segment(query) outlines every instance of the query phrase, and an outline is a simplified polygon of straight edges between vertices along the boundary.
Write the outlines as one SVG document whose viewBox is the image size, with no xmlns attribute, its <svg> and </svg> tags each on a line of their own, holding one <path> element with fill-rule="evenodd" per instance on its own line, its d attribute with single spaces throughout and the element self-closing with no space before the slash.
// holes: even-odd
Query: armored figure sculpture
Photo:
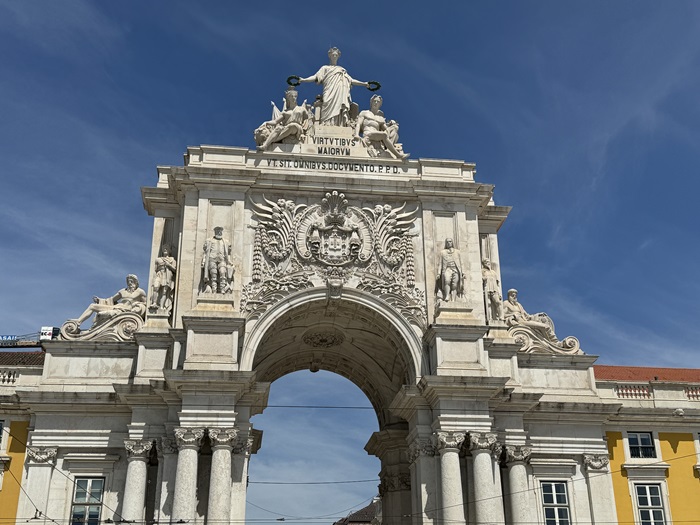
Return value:
<svg viewBox="0 0 700 525">
<path fill-rule="evenodd" d="M 169 312 L 172 307 L 175 274 L 176 270 L 176 260 L 171 254 L 171 247 L 166 244 L 161 247 L 162 254 L 154 260 L 155 269 L 154 280 L 152 286 L 152 293 L 150 309 L 155 311 L 160 310 Z"/>
<path fill-rule="evenodd" d="M 223 227 L 218 226 L 214 228 L 214 236 L 206 241 L 204 245 L 204 256 L 202 261 L 204 293 L 216 293 L 225 294 L 231 292 L 231 286 L 233 282 L 234 270 L 231 258 L 231 246 L 229 242 L 223 238 Z"/>
<path fill-rule="evenodd" d="M 78 327 L 94 313 L 95 317 L 92 328 L 98 327 L 110 319 L 123 313 L 130 312 L 137 313 L 142 319 L 146 311 L 146 294 L 144 290 L 139 287 L 139 282 L 136 275 L 130 274 L 126 278 L 127 287 L 118 291 L 113 297 L 106 298 L 101 298 L 94 296 L 93 301 L 79 317 L 73 321 Z"/>
<path fill-rule="evenodd" d="M 380 109 L 383 102 L 382 96 L 374 94 L 370 100 L 370 110 L 363 110 L 359 114 L 355 130 L 355 138 L 362 141 L 369 150 L 375 157 L 380 151 L 387 150 L 396 158 L 401 159 L 406 159 L 410 155 L 398 150 L 396 143 L 398 139 L 398 124 L 394 121 L 387 122 Z"/>
<path fill-rule="evenodd" d="M 500 320 L 502 316 L 502 300 L 500 283 L 497 272 L 491 268 L 491 262 L 487 259 L 482 260 L 482 276 L 486 305 L 487 316 L 488 320 Z"/>
<path fill-rule="evenodd" d="M 454 248 L 453 238 L 446 238 L 444 248 L 440 253 L 440 287 L 444 301 L 455 301 L 457 297 L 463 295 L 463 272 L 460 252 Z"/>
<path fill-rule="evenodd" d="M 300 142 L 305 132 L 305 126 L 309 118 L 309 112 L 305 104 L 299 106 L 297 103 L 298 92 L 290 87 L 285 94 L 285 106 L 283 111 L 275 118 L 262 124 L 255 132 L 256 141 L 260 150 L 267 150 L 274 142 L 279 142 L 288 137 L 293 137 Z"/>
<path fill-rule="evenodd" d="M 320 121 L 321 125 L 348 126 L 349 113 L 352 102 L 350 92 L 352 86 L 360 86 L 369 87 L 369 83 L 356 80 L 351 77 L 344 68 L 336 64 L 341 54 L 339 48 L 333 47 L 328 52 L 330 64 L 322 66 L 315 75 L 299 79 L 299 83 L 314 82 L 323 85 L 321 113 Z"/>
</svg>

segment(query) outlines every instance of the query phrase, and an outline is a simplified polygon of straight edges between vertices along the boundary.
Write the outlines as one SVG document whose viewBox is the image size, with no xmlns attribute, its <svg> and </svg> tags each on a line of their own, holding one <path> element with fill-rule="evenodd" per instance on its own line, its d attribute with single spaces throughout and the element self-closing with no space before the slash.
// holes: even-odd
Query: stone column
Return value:
<svg viewBox="0 0 700 525">
<path fill-rule="evenodd" d="M 220 525 L 229 521 L 230 515 L 231 497 L 232 451 L 237 439 L 238 431 L 233 428 L 208 428 L 212 452 L 209 488 L 209 498 L 207 519 L 209 523 Z"/>
<path fill-rule="evenodd" d="M 409 493 L 411 485 L 410 473 L 405 472 L 401 473 L 383 471 L 380 475 L 379 495 L 382 502 L 382 509 L 384 513 L 382 516 L 382 524 L 391 525 L 398 525 L 408 523 L 410 519 L 407 512 L 403 515 L 402 510 L 408 507 L 408 500 L 405 507 L 401 497 Z"/>
<path fill-rule="evenodd" d="M 22 484 L 26 489 L 26 493 L 22 492 L 22 502 L 18 509 L 18 516 L 33 516 L 36 508 L 46 516 L 50 489 L 52 473 L 55 466 L 57 451 L 57 447 L 42 447 L 28 446 L 26 450 L 27 466 L 27 476 Z"/>
<path fill-rule="evenodd" d="M 465 439 L 465 434 L 461 432 L 453 432 L 437 431 L 435 435 L 435 444 L 440 457 L 440 491 L 441 495 L 440 502 L 440 523 L 447 525 L 466 525 L 461 477 L 459 451 Z"/>
<path fill-rule="evenodd" d="M 413 525 L 431 525 L 437 521 L 436 510 L 439 505 L 437 498 L 437 481 L 435 465 L 435 449 L 432 440 L 416 438 L 409 446 L 408 456 L 412 478 L 412 509 Z"/>
<path fill-rule="evenodd" d="M 524 525 L 533 521 L 530 516 L 530 509 L 533 503 L 529 489 L 526 464 L 530 461 L 531 451 L 530 447 L 520 446 L 506 445 L 505 450 L 506 451 L 505 462 L 508 470 L 509 490 L 508 498 L 511 520 L 513 525 Z"/>
<path fill-rule="evenodd" d="M 230 515 L 231 523 L 236 524 L 245 522 L 246 509 L 247 477 L 249 459 L 253 450 L 254 440 L 253 436 L 249 434 L 248 436 L 240 436 L 236 445 L 233 451 L 232 470 L 231 497 L 231 508 Z"/>
<path fill-rule="evenodd" d="M 502 451 L 502 446 L 498 443 L 496 434 L 490 433 L 474 433 L 469 433 L 469 446 L 473 459 L 473 482 L 475 497 L 475 511 L 476 523 L 486 525 L 505 523 L 500 475 L 497 460 Z"/>
<path fill-rule="evenodd" d="M 197 472 L 199 450 L 204 433 L 204 428 L 189 428 L 177 427 L 174 431 L 177 446 L 179 450 L 175 480 L 175 485 L 171 523 L 175 523 L 181 520 L 194 522 L 196 506 Z"/>
<path fill-rule="evenodd" d="M 589 502 L 592 513 L 592 523 L 614 523 L 616 520 L 616 510 L 614 498 L 612 497 L 613 491 L 612 481 L 609 471 L 609 456 L 606 454 L 591 455 L 583 454 L 583 461 L 588 490 Z"/>
<path fill-rule="evenodd" d="M 147 463 L 149 454 L 154 442 L 149 440 L 125 440 L 125 446 L 127 453 L 127 460 L 128 464 L 127 469 L 122 512 L 122 519 L 125 521 L 139 522 L 143 520 L 147 483 L 148 467 Z"/>
</svg>

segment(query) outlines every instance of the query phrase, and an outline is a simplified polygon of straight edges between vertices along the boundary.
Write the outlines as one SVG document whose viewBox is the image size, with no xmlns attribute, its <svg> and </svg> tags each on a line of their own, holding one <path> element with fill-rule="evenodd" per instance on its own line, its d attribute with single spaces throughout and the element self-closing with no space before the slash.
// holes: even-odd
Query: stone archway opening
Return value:
<svg viewBox="0 0 700 525">
<path fill-rule="evenodd" d="M 347 426 L 347 431 L 356 435 L 352 453 L 341 446 L 333 451 L 335 457 L 353 457 L 358 453 L 366 459 L 368 453 L 380 460 L 368 477 L 367 472 L 350 475 L 354 470 L 348 466 L 348 473 L 335 481 L 373 479 L 363 493 L 366 497 L 345 499 L 350 505 L 367 504 L 378 491 L 382 498 L 382 512 L 391 511 L 393 517 L 411 513 L 409 470 L 407 449 L 408 423 L 389 411 L 389 407 L 399 391 L 415 382 L 416 372 L 421 365 L 411 341 L 407 341 L 399 326 L 380 308 L 373 308 L 369 301 L 363 303 L 363 298 L 343 299 L 329 299 L 323 296 L 312 296 L 270 313 L 273 321 L 267 324 L 263 333 L 258 332 L 251 364 L 257 381 L 263 383 L 282 382 L 303 370 L 307 380 L 313 380 L 315 372 L 324 371 L 347 378 L 364 396 L 359 405 L 370 403 L 374 418 L 374 425 Z M 333 404 L 321 399 L 317 404 L 338 407 L 334 415 L 331 408 L 318 415 L 320 427 L 338 417 L 350 421 L 354 417 L 351 410 L 339 408 L 356 405 L 340 397 Z M 255 427 L 265 433 L 261 455 L 269 438 L 269 430 L 260 426 L 261 416 L 256 416 L 253 422 Z M 252 457 L 249 475 L 254 476 L 256 459 Z M 298 389 L 308 388 L 313 381 L 299 383 Z M 306 473 L 302 465 L 299 472 Z"/>
<path fill-rule="evenodd" d="M 364 447 L 370 437 L 378 428 L 376 416 L 365 394 L 348 380 L 336 374 L 322 370 L 316 373 L 307 371 L 294 372 L 279 378 L 271 384 L 267 410 L 250 419 L 255 428 L 263 431 L 263 446 L 250 458 L 246 516 L 251 522 L 298 518 L 319 518 L 312 521 L 328 525 L 351 512 L 365 506 L 377 495 L 378 475 L 381 467 L 379 459 L 366 453 Z M 311 514 L 310 508 L 324 509 Z"/>
</svg>

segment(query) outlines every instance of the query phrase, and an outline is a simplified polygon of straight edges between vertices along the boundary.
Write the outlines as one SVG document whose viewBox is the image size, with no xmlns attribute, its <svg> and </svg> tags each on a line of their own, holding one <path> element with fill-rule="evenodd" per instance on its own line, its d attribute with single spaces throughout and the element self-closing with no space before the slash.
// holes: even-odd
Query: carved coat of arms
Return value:
<svg viewBox="0 0 700 525">
<path fill-rule="evenodd" d="M 415 287 L 414 252 L 411 231 L 414 225 L 418 209 L 407 209 L 407 204 L 397 207 L 381 203 L 371 208 L 360 208 L 349 204 L 343 193 L 333 191 L 325 194 L 319 204 L 305 205 L 282 199 L 274 201 L 262 197 L 262 202 L 252 202 L 252 211 L 257 222 L 253 257 L 252 282 L 244 287 L 241 309 L 251 316 L 258 315 L 269 306 L 291 292 L 325 283 L 332 294 L 339 294 L 343 286 L 353 286 L 379 296 L 396 308 L 407 318 L 420 326 L 425 326 L 425 308 L 423 292 Z"/>
</svg>

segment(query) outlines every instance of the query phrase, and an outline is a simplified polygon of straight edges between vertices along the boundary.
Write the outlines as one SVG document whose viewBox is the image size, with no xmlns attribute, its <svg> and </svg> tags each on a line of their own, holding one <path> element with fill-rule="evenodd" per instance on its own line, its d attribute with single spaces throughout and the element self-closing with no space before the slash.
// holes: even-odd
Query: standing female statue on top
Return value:
<svg viewBox="0 0 700 525">
<path fill-rule="evenodd" d="M 341 54 L 339 48 L 333 47 L 327 52 L 331 64 L 322 66 L 315 75 L 298 79 L 299 83 L 315 82 L 323 85 L 320 125 L 344 126 L 348 125 L 348 114 L 352 102 L 350 92 L 352 86 L 363 86 L 369 88 L 369 83 L 356 80 L 351 77 L 344 68 L 336 64 Z"/>
</svg>

